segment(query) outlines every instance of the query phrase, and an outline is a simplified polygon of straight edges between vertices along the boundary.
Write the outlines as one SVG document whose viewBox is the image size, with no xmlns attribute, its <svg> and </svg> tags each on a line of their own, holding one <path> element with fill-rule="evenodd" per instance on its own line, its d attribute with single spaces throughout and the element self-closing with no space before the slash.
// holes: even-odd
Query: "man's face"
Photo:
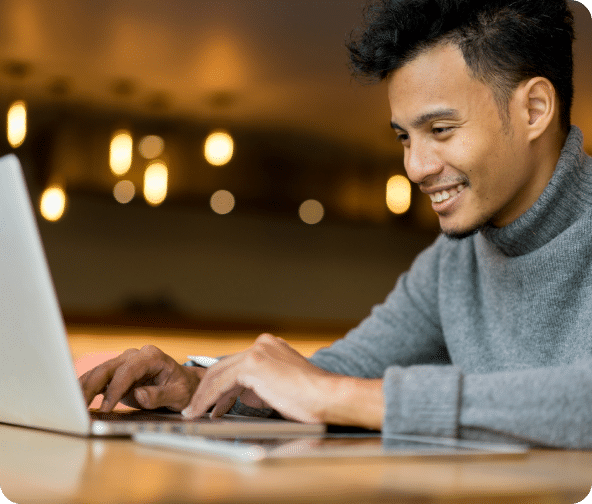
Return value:
<svg viewBox="0 0 592 504">
<path fill-rule="evenodd" d="M 490 87 L 472 78 L 460 51 L 455 45 L 439 45 L 424 52 L 389 76 L 388 88 L 392 125 L 404 147 L 404 162 L 408 177 L 430 196 L 444 233 L 458 237 L 475 231 L 488 222 L 498 227 L 508 225 L 534 204 L 548 183 L 549 175 L 540 171 L 531 159 L 525 125 L 529 122 L 527 109 L 515 93 L 509 105 L 509 123 L 502 122 L 499 110 Z"/>
</svg>

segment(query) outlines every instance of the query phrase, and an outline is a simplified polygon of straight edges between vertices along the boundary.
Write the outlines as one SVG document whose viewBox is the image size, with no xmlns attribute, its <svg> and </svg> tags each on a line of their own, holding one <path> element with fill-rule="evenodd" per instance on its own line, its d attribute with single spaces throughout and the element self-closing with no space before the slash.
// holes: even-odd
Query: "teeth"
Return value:
<svg viewBox="0 0 592 504">
<path fill-rule="evenodd" d="M 435 193 L 429 195 L 432 202 L 439 203 L 445 201 L 461 192 L 466 187 L 465 184 L 460 184 L 454 188 Z"/>
</svg>

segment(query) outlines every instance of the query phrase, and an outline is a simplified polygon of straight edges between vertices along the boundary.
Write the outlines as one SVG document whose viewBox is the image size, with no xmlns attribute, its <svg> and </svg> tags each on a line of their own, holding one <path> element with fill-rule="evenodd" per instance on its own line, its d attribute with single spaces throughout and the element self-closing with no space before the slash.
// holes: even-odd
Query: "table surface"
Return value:
<svg viewBox="0 0 592 504">
<path fill-rule="evenodd" d="M 414 459 L 398 458 L 363 459 L 355 458 L 280 461 L 263 463 L 237 463 L 197 454 L 140 445 L 128 439 L 87 439 L 0 424 L 0 487 L 7 498 L 19 504 L 33 503 L 182 503 L 197 502 L 220 503 L 285 503 L 308 502 L 339 503 L 378 503 L 389 502 L 412 503 L 572 503 L 581 501 L 589 492 L 592 485 L 592 453 L 554 450 L 533 450 L 525 456 L 509 457 L 468 456 L 457 458 Z"/>
<path fill-rule="evenodd" d="M 353 458 L 279 461 L 260 464 L 238 463 L 191 453 L 143 446 L 128 439 L 88 439 L 0 424 L 0 489 L 7 498 L 19 504 L 32 503 L 186 503 L 190 502 L 264 504 L 307 502 L 338 503 L 505 503 L 517 502 L 554 504 L 579 502 L 589 493 L 592 485 L 592 452 L 553 450 L 532 450 L 525 457 L 467 456 L 459 458 L 414 459 L 410 458 Z M 73 357 L 84 368 L 97 359 L 141 342 L 154 343 L 181 361 L 187 353 L 219 354 L 234 351 L 249 344 L 244 338 L 220 340 L 220 334 L 197 336 L 182 334 L 158 340 L 155 335 L 117 335 L 85 331 L 70 338 Z M 297 338 L 288 339 L 306 355 L 335 337 Z"/>
</svg>

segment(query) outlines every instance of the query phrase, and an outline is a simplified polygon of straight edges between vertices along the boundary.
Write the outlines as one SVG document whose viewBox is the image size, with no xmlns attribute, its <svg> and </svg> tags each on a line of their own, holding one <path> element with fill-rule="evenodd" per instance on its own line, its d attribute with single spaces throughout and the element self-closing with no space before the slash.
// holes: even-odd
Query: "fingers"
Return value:
<svg viewBox="0 0 592 504">
<path fill-rule="evenodd" d="M 257 338 L 254 345 L 243 352 L 226 357 L 208 369 L 183 367 L 154 346 L 146 346 L 139 350 L 132 349 L 84 374 L 80 379 L 86 400 L 89 404 L 97 394 L 105 395 L 99 411 L 111 411 L 120 400 L 131 406 L 149 409 L 165 406 L 176 411 L 183 411 L 184 416 L 191 418 L 203 415 L 214 404 L 213 415 L 217 416 L 228 412 L 239 396 L 245 405 L 253 407 L 272 407 L 286 416 L 308 421 L 314 420 L 314 415 L 307 413 L 302 394 L 309 394 L 313 391 L 308 376 L 316 368 L 284 341 L 266 333 Z"/>
<path fill-rule="evenodd" d="M 243 352 L 227 357 L 208 369 L 187 408 L 183 411 L 183 415 L 189 418 L 193 418 L 203 415 L 212 405 L 216 405 L 212 412 L 213 416 L 220 415 L 228 411 L 240 395 L 245 405 L 258 408 L 268 406 L 261 393 L 266 393 L 272 388 L 266 386 L 266 380 L 273 380 L 275 370 L 286 364 L 291 360 L 303 358 L 283 340 L 268 334 L 262 334 L 256 340 L 253 346 Z"/>
<path fill-rule="evenodd" d="M 180 366 L 180 373 L 188 373 L 185 377 L 178 377 L 174 374 L 164 381 L 164 383 L 155 385 L 148 385 L 134 388 L 133 393 L 134 400 L 140 408 L 147 409 L 155 409 L 161 407 L 166 407 L 174 411 L 181 411 L 186 407 L 199 383 L 199 377 L 197 373 L 190 371 L 193 369 Z"/>
<path fill-rule="evenodd" d="M 257 339 L 254 345 L 245 351 L 226 358 L 208 369 L 184 413 L 185 417 L 193 418 L 204 414 L 210 406 L 215 405 L 213 415 L 222 414 L 239 395 L 247 406 L 259 407 L 266 406 L 274 409 L 287 418 L 309 423 L 320 423 L 324 417 L 324 412 L 328 390 L 332 390 L 332 382 L 328 373 L 313 365 L 283 340 L 264 333 Z"/>
<path fill-rule="evenodd" d="M 96 395 L 102 393 L 104 398 L 99 411 L 111 411 L 118 402 L 125 398 L 125 402 L 134 406 L 138 405 L 150 409 L 164 405 L 168 402 L 180 409 L 185 406 L 199 382 L 196 374 L 193 378 L 192 373 L 185 373 L 173 359 L 154 346 L 145 346 L 141 350 L 131 349 L 90 371 L 81 377 L 80 382 L 88 405 Z"/>
<path fill-rule="evenodd" d="M 228 411 L 240 393 L 242 389 L 237 388 L 235 376 L 227 371 L 234 369 L 234 364 L 240 361 L 242 352 L 225 358 L 209 368 L 203 377 L 195 393 L 191 399 L 187 407 L 181 413 L 188 418 L 195 418 L 203 415 L 214 404 L 221 399 L 221 404 L 215 414 L 224 414 L 219 412 L 225 409 Z M 232 402 L 227 410 L 226 407 L 231 400 Z M 232 392 L 235 392 L 234 397 Z"/>
<path fill-rule="evenodd" d="M 141 382 L 143 383 L 155 377 L 162 369 L 163 365 L 162 359 L 164 354 L 154 347 L 143 347 L 140 351 L 131 353 L 128 358 L 121 363 L 114 372 L 112 378 L 104 392 L 104 398 L 99 410 L 102 411 L 111 411 L 115 406 L 132 388 L 136 383 Z"/>
<path fill-rule="evenodd" d="M 117 369 L 128 357 L 139 350 L 136 349 L 129 349 L 118 356 L 105 362 L 83 374 L 79 380 L 87 405 L 91 403 L 95 396 L 103 393 L 112 379 L 114 374 Z"/>
<path fill-rule="evenodd" d="M 237 398 L 240 394 L 243 389 L 239 387 L 232 390 L 224 395 L 219 399 L 217 401 L 211 413 L 211 417 L 219 417 L 227 413 L 232 407 L 235 403 Z"/>
</svg>

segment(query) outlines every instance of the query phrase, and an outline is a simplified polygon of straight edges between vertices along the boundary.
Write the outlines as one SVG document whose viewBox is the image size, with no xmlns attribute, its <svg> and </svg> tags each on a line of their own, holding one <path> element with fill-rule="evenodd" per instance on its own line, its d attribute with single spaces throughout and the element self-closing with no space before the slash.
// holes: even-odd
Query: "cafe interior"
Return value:
<svg viewBox="0 0 592 504">
<path fill-rule="evenodd" d="M 392 132 L 385 84 L 361 82 L 350 76 L 345 42 L 361 21 L 361 0 L 240 1 L 70 0 L 3 0 L 0 21 L 0 110 L 6 118 L 0 141 L 0 155 L 15 153 L 22 164 L 74 356 L 82 368 L 97 362 L 88 356 L 113 354 L 130 345 L 154 342 L 182 361 L 188 352 L 224 354 L 247 346 L 259 333 L 270 332 L 284 337 L 306 354 L 344 335 L 382 301 L 419 252 L 436 238 L 439 224 L 427 198 L 405 178 L 402 149 Z M 584 131 L 588 151 L 592 153 L 592 21 L 585 7 L 574 1 L 576 18 L 574 123 Z"/>
</svg>

